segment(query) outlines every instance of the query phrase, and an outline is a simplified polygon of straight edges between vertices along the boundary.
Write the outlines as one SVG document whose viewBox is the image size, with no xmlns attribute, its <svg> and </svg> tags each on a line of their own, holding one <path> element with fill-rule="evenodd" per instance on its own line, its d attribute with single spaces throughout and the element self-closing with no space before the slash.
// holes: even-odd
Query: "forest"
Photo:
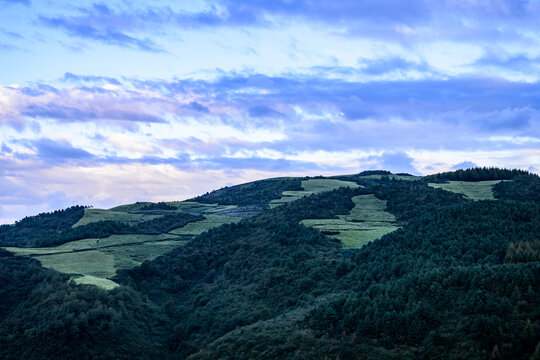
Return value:
<svg viewBox="0 0 540 360">
<path fill-rule="evenodd" d="M 114 280 L 123 286 L 107 291 L 91 285 L 75 285 L 67 276 L 41 267 L 38 261 L 0 251 L 0 359 L 155 359 L 478 359 L 540 359 L 540 207 L 538 176 L 521 171 L 477 168 L 449 174 L 438 174 L 434 179 L 504 180 L 492 188 L 497 200 L 472 201 L 459 194 L 428 186 L 425 178 L 413 181 L 391 179 L 382 172 L 367 175 L 384 175 L 379 179 L 362 176 L 348 177 L 364 187 L 345 188 L 319 193 L 264 211 L 258 215 L 212 229 L 190 240 L 187 244 L 132 269 L 119 271 Z M 395 216 L 402 227 L 358 249 L 343 249 L 339 241 L 299 222 L 305 219 L 333 219 L 350 212 L 354 205 L 352 197 L 369 193 L 387 202 L 387 210 Z M 224 204 L 266 204 L 282 192 L 299 188 L 301 179 L 274 179 L 218 190 L 197 199 Z M 3 244 L 28 245 L 15 229 L 36 233 L 46 244 L 56 231 L 66 235 L 81 209 L 77 206 L 52 215 L 40 214 L 43 220 L 27 218 L 9 227 L 0 227 Z M 111 230 L 144 233 L 176 227 L 180 223 L 198 220 L 196 215 L 180 213 L 132 225 L 111 223 Z M 100 231 L 109 224 L 97 224 L 80 231 Z"/>
</svg>

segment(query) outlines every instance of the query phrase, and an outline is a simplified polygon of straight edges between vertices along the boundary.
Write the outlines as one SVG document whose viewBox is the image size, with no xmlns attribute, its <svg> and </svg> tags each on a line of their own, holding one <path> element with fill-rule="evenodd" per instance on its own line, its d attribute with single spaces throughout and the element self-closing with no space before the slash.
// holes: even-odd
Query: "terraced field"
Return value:
<svg viewBox="0 0 540 360">
<path fill-rule="evenodd" d="M 369 242 L 377 239 L 388 233 L 397 229 L 395 218 L 393 215 L 385 211 L 386 207 L 386 201 L 378 199 L 373 194 L 356 196 L 352 198 L 355 206 L 348 215 L 340 215 L 338 219 L 311 219 L 303 220 L 301 223 L 307 226 L 311 226 L 328 235 L 340 239 L 344 248 L 357 248 L 362 246 Z"/>
<path fill-rule="evenodd" d="M 302 181 L 302 191 L 284 191 L 281 198 L 273 200 L 269 204 L 271 208 L 290 202 L 297 200 L 305 196 L 308 196 L 315 193 L 319 193 L 327 191 L 331 191 L 341 187 L 347 187 L 356 188 L 361 186 L 353 182 L 345 181 L 334 179 L 310 179 Z"/>
<path fill-rule="evenodd" d="M 494 180 L 490 181 L 480 181 L 476 182 L 456 181 L 450 181 L 447 183 L 429 183 L 428 185 L 435 188 L 439 188 L 445 190 L 457 193 L 463 194 L 470 199 L 475 200 L 495 200 L 492 189 L 494 185 L 500 182 L 502 180 Z"/>
</svg>

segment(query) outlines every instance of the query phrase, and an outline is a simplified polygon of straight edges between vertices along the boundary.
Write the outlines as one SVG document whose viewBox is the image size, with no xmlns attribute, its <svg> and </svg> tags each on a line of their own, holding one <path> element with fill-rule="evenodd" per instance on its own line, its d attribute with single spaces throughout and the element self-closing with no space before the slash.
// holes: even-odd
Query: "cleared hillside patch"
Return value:
<svg viewBox="0 0 540 360">
<path fill-rule="evenodd" d="M 100 221 L 114 221 L 126 223 L 133 225 L 140 222 L 149 220 L 157 218 L 162 215 L 150 215 L 137 213 L 137 214 L 125 212 L 126 211 L 117 211 L 101 209 L 85 209 L 83 217 L 79 221 L 72 226 L 75 227 L 81 226 Z"/>
<path fill-rule="evenodd" d="M 452 192 L 457 193 L 464 194 L 468 198 L 472 200 L 495 200 L 492 189 L 494 185 L 502 181 L 503 180 L 491 180 L 487 181 L 479 181 L 475 182 L 467 181 L 451 181 L 447 183 L 428 183 L 428 185 L 434 188 L 438 188 Z"/>
<path fill-rule="evenodd" d="M 271 208 L 290 202 L 297 200 L 303 197 L 308 196 L 315 193 L 319 193 L 327 191 L 331 191 L 343 187 L 357 188 L 361 186 L 353 182 L 334 179 L 309 179 L 301 182 L 302 190 L 288 191 L 283 191 L 281 198 L 272 200 L 269 204 Z"/>
<path fill-rule="evenodd" d="M 194 236 L 199 235 L 204 232 L 212 228 L 226 224 L 239 222 L 243 218 L 239 217 L 235 217 L 218 215 L 213 215 L 209 214 L 205 216 L 205 220 L 194 222 L 188 224 L 183 227 L 170 231 L 170 234 L 181 235 Z"/>
<path fill-rule="evenodd" d="M 114 265 L 114 260 L 113 256 L 97 250 L 79 252 L 40 256 L 35 258 L 41 262 L 43 267 L 50 268 L 63 273 L 77 275 L 89 275 L 101 278 L 106 278 L 114 276 L 116 272 Z"/>
<path fill-rule="evenodd" d="M 111 290 L 119 286 L 120 285 L 111 280 L 87 275 L 88 276 L 76 277 L 72 277 L 72 280 L 77 284 L 95 285 L 106 290 Z"/>
<path fill-rule="evenodd" d="M 311 226 L 328 235 L 341 240 L 344 248 L 355 248 L 360 247 L 371 241 L 378 239 L 384 235 L 397 229 L 395 216 L 385 211 L 386 207 L 386 201 L 378 199 L 373 194 L 355 196 L 351 199 L 355 204 L 355 206 L 348 215 L 338 215 L 339 219 L 309 219 L 301 221 L 302 225 Z"/>
</svg>

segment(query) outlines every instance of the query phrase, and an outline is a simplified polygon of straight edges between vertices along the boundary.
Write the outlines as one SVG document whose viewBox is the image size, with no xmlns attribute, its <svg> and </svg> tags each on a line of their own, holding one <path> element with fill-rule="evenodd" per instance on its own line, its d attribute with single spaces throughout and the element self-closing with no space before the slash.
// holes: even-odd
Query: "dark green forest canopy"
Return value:
<svg viewBox="0 0 540 360">
<path fill-rule="evenodd" d="M 287 191 L 302 190 L 301 182 L 303 178 L 276 178 L 270 179 L 262 180 L 236 186 L 226 187 L 205 194 L 191 199 L 194 201 L 205 203 L 216 203 L 222 205 L 252 205 L 267 206 L 270 201 L 281 197 L 283 191 Z"/>
<path fill-rule="evenodd" d="M 497 358 L 530 360 L 540 339 L 540 205 L 537 201 L 538 177 L 527 173 L 497 184 L 493 189 L 498 201 L 471 201 L 461 195 L 429 187 L 425 181 L 354 178 L 363 188 L 345 188 L 313 195 L 265 211 L 254 217 L 212 229 L 190 240 L 186 245 L 133 269 L 120 271 L 114 280 L 124 285 L 108 292 L 89 285 L 82 286 L 71 283 L 66 276 L 42 268 L 37 261 L 0 251 L 0 356 L 5 359 L 94 358 L 142 359 L 147 358 L 178 359 L 277 359 L 482 359 Z M 387 210 L 397 217 L 401 228 L 359 249 L 342 249 L 340 242 L 300 223 L 304 219 L 333 219 L 350 212 L 354 205 L 353 196 L 371 194 L 387 202 Z M 174 218 L 173 214 L 114 231 L 163 231 L 193 218 Z M 223 191 L 228 197 L 237 191 L 244 204 L 283 185 L 271 179 L 271 184 Z"/>
<path fill-rule="evenodd" d="M 475 168 L 463 169 L 450 172 L 446 172 L 425 176 L 422 179 L 427 182 L 463 181 L 477 181 L 500 180 L 510 180 L 519 176 L 530 175 L 528 171 L 513 169 L 503 169 L 492 167 L 477 167 Z"/>
<path fill-rule="evenodd" d="M 157 234 L 166 233 L 176 228 L 182 227 L 191 222 L 203 220 L 203 216 L 186 213 L 173 213 L 132 225 L 117 221 L 99 221 L 76 227 L 71 227 L 83 216 L 77 212 L 84 211 L 84 207 L 77 206 L 64 210 L 48 214 L 45 222 L 40 222 L 43 214 L 33 217 L 28 217 L 12 225 L 0 225 L 0 246 L 39 247 L 57 246 L 72 241 L 89 238 L 104 238 L 116 234 Z M 73 216 L 76 212 L 77 217 Z"/>
</svg>

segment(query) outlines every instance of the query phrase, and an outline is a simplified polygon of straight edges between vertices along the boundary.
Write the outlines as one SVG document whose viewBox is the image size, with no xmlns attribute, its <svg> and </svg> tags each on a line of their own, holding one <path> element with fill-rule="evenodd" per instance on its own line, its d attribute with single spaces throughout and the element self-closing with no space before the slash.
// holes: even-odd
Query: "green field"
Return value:
<svg viewBox="0 0 540 360">
<path fill-rule="evenodd" d="M 470 199 L 475 200 L 495 200 L 492 190 L 493 186 L 502 180 L 493 180 L 491 181 L 480 181 L 476 182 L 456 181 L 450 181 L 447 183 L 429 183 L 428 185 L 435 188 L 439 188 L 445 190 L 457 193 L 463 194 Z"/>
<path fill-rule="evenodd" d="M 152 235 L 142 234 L 113 235 L 106 238 L 93 238 L 74 241 L 54 247 L 38 248 L 27 248 L 7 247 L 6 249 L 20 256 L 31 256 L 39 260 L 43 266 L 72 276 L 73 280 L 79 284 L 91 284 L 110 290 L 118 285 L 108 278 L 115 276 L 117 269 L 128 269 L 139 265 L 145 260 L 152 260 L 170 251 L 179 246 L 183 246 L 190 238 L 220 225 L 239 221 L 243 218 L 218 215 L 211 215 L 212 212 L 232 209 L 236 206 L 224 206 L 201 204 L 191 202 L 178 206 L 183 210 L 196 213 L 201 212 L 207 213 L 205 220 L 189 223 L 182 228 L 176 229 L 167 234 Z M 94 209 L 89 209 L 90 213 L 86 219 L 87 223 L 103 220 L 125 221 L 139 219 L 149 220 L 151 216 L 155 218 L 161 216 L 134 214 L 125 212 Z"/>
<path fill-rule="evenodd" d="M 136 214 L 125 212 L 108 210 L 100 209 L 85 209 L 84 216 L 72 227 L 76 227 L 100 221 L 108 221 L 106 220 L 122 222 L 132 224 L 153 219 L 161 216 L 157 215 Z"/>
<path fill-rule="evenodd" d="M 334 179 L 309 179 L 302 181 L 302 191 L 284 191 L 281 198 L 273 200 L 269 204 L 271 208 L 290 202 L 297 200 L 305 196 L 308 196 L 315 193 L 319 193 L 327 191 L 331 191 L 337 189 L 341 187 L 347 187 L 356 188 L 361 186 L 353 182 L 345 181 Z"/>
<path fill-rule="evenodd" d="M 91 276 L 87 275 L 89 276 L 76 277 L 72 277 L 73 281 L 77 284 L 81 284 L 94 285 L 102 288 L 106 290 L 111 290 L 119 286 L 116 282 L 113 281 L 108 279 Z"/>
<path fill-rule="evenodd" d="M 300 222 L 304 225 L 314 227 L 320 231 L 338 239 L 342 242 L 344 248 L 355 248 L 360 247 L 371 241 L 378 239 L 384 235 L 397 229 L 394 215 L 385 211 L 386 207 L 386 201 L 378 199 L 373 194 L 356 196 L 352 198 L 355 206 L 348 215 L 339 215 L 339 219 L 307 219 Z"/>
<path fill-rule="evenodd" d="M 85 251 L 73 253 L 66 253 L 51 255 L 37 256 L 36 259 L 40 261 L 43 267 L 54 269 L 63 273 L 77 275 L 89 275 L 101 278 L 108 278 L 114 276 L 116 273 L 113 256 L 97 250 L 91 250 L 89 251 Z"/>
<path fill-rule="evenodd" d="M 243 218 L 237 217 L 226 216 L 218 215 L 205 215 L 205 220 L 189 223 L 183 227 L 170 231 L 170 234 L 181 235 L 194 236 L 199 235 L 204 232 L 212 228 L 225 224 L 238 222 Z"/>
</svg>

